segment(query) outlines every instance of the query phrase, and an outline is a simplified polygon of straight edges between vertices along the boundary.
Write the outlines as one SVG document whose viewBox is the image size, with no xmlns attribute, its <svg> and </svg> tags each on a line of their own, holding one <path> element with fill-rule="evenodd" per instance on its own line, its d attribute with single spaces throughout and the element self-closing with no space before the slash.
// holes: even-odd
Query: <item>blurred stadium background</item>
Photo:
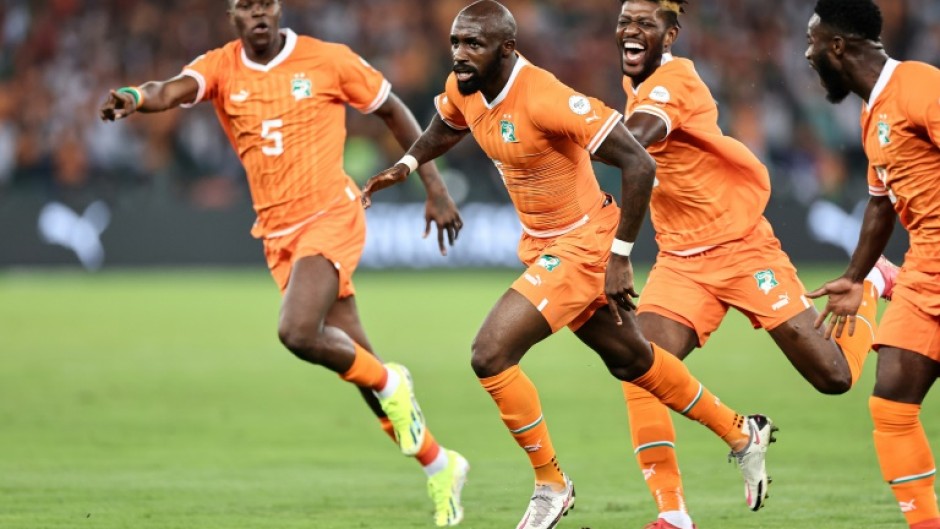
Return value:
<svg viewBox="0 0 940 529">
<path fill-rule="evenodd" d="M 158 264 L 262 264 L 258 246 L 246 235 L 252 219 L 244 176 L 208 105 L 115 124 L 99 122 L 95 113 L 109 88 L 172 76 L 194 57 L 233 38 L 222 0 L 5 0 L 0 12 L 0 266 L 85 263 L 87 267 Z M 859 146 L 858 103 L 853 99 L 839 106 L 829 106 L 804 58 L 806 21 L 814 3 L 810 0 L 768 3 L 756 0 L 692 2 L 675 52 L 692 57 L 719 103 L 723 129 L 744 142 L 770 166 L 775 190 L 769 212 L 787 248 L 799 260 L 840 260 L 854 243 L 853 211 L 866 196 L 864 158 Z M 432 97 L 440 91 L 449 68 L 447 36 L 453 16 L 465 3 L 461 0 L 361 0 L 355 1 L 287 0 L 283 25 L 329 40 L 347 43 L 387 75 L 396 91 L 425 124 L 433 112 Z M 472 141 L 466 141 L 440 162 L 449 186 L 468 216 L 466 239 L 447 260 L 435 255 L 433 244 L 420 240 L 420 210 L 383 206 L 370 213 L 371 238 L 363 266 L 512 266 L 518 226 L 510 209 L 500 209 L 508 200 L 495 169 Z M 624 100 L 613 32 L 619 3 L 615 0 L 507 1 L 520 23 L 519 48 L 530 60 L 554 72 L 563 81 L 620 109 Z M 940 63 L 940 3 L 932 0 L 884 0 L 886 49 L 896 57 Z M 346 168 L 360 182 L 398 158 L 400 150 L 379 120 L 350 111 Z M 382 193 L 384 204 L 414 203 L 423 200 L 419 183 Z M 618 177 L 603 166 L 598 171 L 604 187 L 617 191 Z M 651 242 L 638 253 L 642 260 L 654 255 Z M 815 214 L 814 232 L 806 219 Z"/>
<path fill-rule="evenodd" d="M 354 393 L 327 372 L 302 366 L 278 345 L 275 330 L 279 298 L 263 264 L 260 244 L 247 235 L 253 218 L 243 173 L 207 106 L 104 125 L 95 114 L 109 88 L 172 76 L 194 57 L 233 38 L 221 0 L 5 0 L 0 3 L 0 528 L 278 528 L 420 527 L 430 525 L 422 475 L 413 463 L 397 456 Z M 372 340 L 384 355 L 409 364 L 436 436 L 465 453 L 475 466 L 466 495 L 468 528 L 507 527 L 517 519 L 531 490 L 530 473 L 467 365 L 469 344 L 487 309 L 513 279 L 518 225 L 495 169 L 469 139 L 439 162 L 468 225 L 452 254 L 442 259 L 431 241 L 421 240 L 423 196 L 418 182 L 382 193 L 369 215 L 369 243 L 358 282 L 363 319 Z M 692 0 L 675 53 L 692 57 L 719 102 L 724 131 L 744 141 L 770 166 L 775 191 L 767 214 L 810 287 L 838 273 L 857 237 L 859 205 L 866 201 L 865 160 L 859 146 L 857 101 L 831 107 L 802 56 L 813 0 Z M 873 382 L 873 357 L 858 389 L 838 399 L 814 394 L 763 333 L 751 332 L 744 318 L 732 314 L 706 350 L 691 357 L 690 366 L 719 396 L 746 411 L 766 411 L 785 428 L 775 449 L 773 500 L 758 516 L 744 511 L 736 471 L 724 461 L 723 447 L 693 424 L 677 424 L 689 505 L 701 529 L 818 527 L 822 529 L 901 528 L 901 517 L 875 463 L 865 402 Z M 596 358 L 566 332 L 536 348 L 524 365 L 538 385 L 564 464 L 579 483 L 579 509 L 562 527 L 640 527 L 655 515 L 632 456 L 619 388 Z M 347 43 L 384 73 L 424 124 L 449 68 L 447 31 L 463 0 L 285 0 L 284 26 L 325 39 Z M 570 85 L 622 109 L 623 100 L 614 31 L 618 0 L 505 1 L 520 22 L 519 50 Z M 940 3 L 935 0 L 879 0 L 886 18 L 885 45 L 891 56 L 940 64 Z M 360 182 L 401 155 L 379 119 L 349 112 L 346 170 Z M 935 449 L 940 449 L 936 394 L 927 402 L 926 427 Z M 647 225 L 636 257 L 648 264 L 656 251 Z M 898 229 L 888 254 L 899 261 L 907 242 Z M 598 165 L 603 187 L 618 192 L 617 175 Z M 393 270 L 409 267 L 452 267 L 440 272 Z"/>
</svg>

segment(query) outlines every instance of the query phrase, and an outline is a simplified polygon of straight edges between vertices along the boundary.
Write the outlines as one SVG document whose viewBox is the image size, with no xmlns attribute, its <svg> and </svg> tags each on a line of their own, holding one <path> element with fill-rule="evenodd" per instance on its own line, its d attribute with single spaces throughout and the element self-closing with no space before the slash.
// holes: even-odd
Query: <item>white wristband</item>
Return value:
<svg viewBox="0 0 940 529">
<path fill-rule="evenodd" d="M 611 253 L 615 254 L 620 256 L 629 257 L 632 250 L 634 246 L 634 242 L 628 242 L 615 238 L 612 245 L 611 249 Z"/>
<path fill-rule="evenodd" d="M 417 159 L 411 155 L 407 154 L 401 158 L 396 164 L 401 164 L 406 165 L 409 169 L 409 173 L 416 171 L 419 165 Z"/>
</svg>

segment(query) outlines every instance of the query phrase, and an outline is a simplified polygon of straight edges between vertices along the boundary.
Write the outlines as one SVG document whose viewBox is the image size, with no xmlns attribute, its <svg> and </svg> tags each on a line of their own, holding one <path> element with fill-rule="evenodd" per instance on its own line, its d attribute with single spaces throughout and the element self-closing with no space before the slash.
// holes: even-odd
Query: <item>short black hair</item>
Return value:
<svg viewBox="0 0 940 529">
<path fill-rule="evenodd" d="M 678 12 L 671 10 L 664 11 L 661 13 L 669 26 L 676 27 L 681 27 L 679 21 L 678 17 L 680 13 L 685 13 L 684 7 L 688 4 L 688 0 L 668 0 L 668 3 L 674 4 L 678 8 Z M 644 0 L 646 1 L 662 5 L 664 2 L 661 0 Z M 621 5 L 629 1 L 637 1 L 635 0 L 621 0 Z"/>
<path fill-rule="evenodd" d="M 879 41 L 883 24 L 883 19 L 881 11 L 877 4 L 872 0 L 818 0 L 814 12 L 819 16 L 821 22 L 839 31 L 873 41 Z"/>
</svg>

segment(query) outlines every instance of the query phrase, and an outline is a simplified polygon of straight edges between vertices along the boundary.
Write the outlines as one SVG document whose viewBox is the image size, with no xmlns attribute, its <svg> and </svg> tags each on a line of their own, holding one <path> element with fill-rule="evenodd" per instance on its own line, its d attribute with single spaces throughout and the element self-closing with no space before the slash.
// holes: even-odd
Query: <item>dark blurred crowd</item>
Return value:
<svg viewBox="0 0 940 529">
<path fill-rule="evenodd" d="M 222 208 L 247 197 L 242 169 L 223 136 L 210 106 L 133 118 L 118 124 L 100 122 L 96 111 L 111 88 L 171 77 L 193 58 L 234 38 L 226 13 L 226 0 L 3 0 L 0 13 L 0 194 L 37 191 L 54 197 L 85 196 L 116 200 L 134 192 L 183 199 L 204 208 Z M 858 104 L 854 100 L 837 107 L 829 105 L 803 56 L 806 45 L 805 28 L 813 8 L 814 0 L 691 0 L 674 53 L 692 58 L 719 104 L 723 129 L 749 145 L 771 168 L 776 192 L 808 202 L 821 195 L 844 200 L 867 192 L 863 185 L 846 186 L 864 179 L 864 158 L 858 145 Z M 441 88 L 450 66 L 448 36 L 453 17 L 468 0 L 285 0 L 283 26 L 324 39 L 346 43 L 382 71 L 424 124 L 434 111 L 431 99 Z M 520 27 L 518 49 L 531 61 L 554 72 L 564 82 L 621 109 L 624 101 L 614 29 L 621 4 L 616 0 L 506 0 Z M 886 19 L 884 42 L 893 57 L 940 64 L 940 3 L 935 0 L 879 0 Z M 400 150 L 378 119 L 350 112 L 346 167 L 354 177 L 361 180 L 400 156 Z M 443 162 L 446 177 L 460 200 L 504 200 L 496 173 L 472 142 L 467 141 Z M 417 189 L 405 187 L 396 197 L 406 199 L 421 197 Z"/>
</svg>

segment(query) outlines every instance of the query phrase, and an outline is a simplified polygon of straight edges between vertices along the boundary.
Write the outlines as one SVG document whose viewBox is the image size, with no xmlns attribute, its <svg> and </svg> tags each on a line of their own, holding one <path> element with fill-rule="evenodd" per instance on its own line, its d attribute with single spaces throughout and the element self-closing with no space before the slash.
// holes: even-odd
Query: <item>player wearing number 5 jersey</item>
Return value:
<svg viewBox="0 0 940 529">
<path fill-rule="evenodd" d="M 317 40 L 279 27 L 281 7 L 277 0 L 230 0 L 228 14 L 240 38 L 196 59 L 173 79 L 113 90 L 101 110 L 102 119 L 117 120 L 136 112 L 156 112 L 206 101 L 213 103 L 220 122 L 246 170 L 257 220 L 251 233 L 262 240 L 269 268 L 283 295 L 278 332 L 283 345 L 302 360 L 326 367 L 360 388 L 366 401 L 404 454 L 416 457 L 428 474 L 428 490 L 435 505 L 435 523 L 439 526 L 457 525 L 463 517 L 460 494 L 469 465 L 458 453 L 440 447 L 428 430 L 414 395 L 409 372 L 402 365 L 382 363 L 375 355 L 358 318 L 352 278 L 365 243 L 365 219 L 357 187 L 345 173 L 342 165 L 345 136 L 345 105 L 380 116 L 401 145 L 407 148 L 421 133 L 413 115 L 391 91 L 389 81 L 346 46 Z M 427 228 L 436 222 L 441 253 L 445 253 L 444 233 L 452 245 L 462 225 L 459 214 L 433 165 L 424 165 L 419 172 L 428 194 L 426 213 Z"/>
<path fill-rule="evenodd" d="M 818 74 L 829 101 L 837 104 L 853 93 L 863 100 L 861 119 L 863 146 L 869 161 L 868 185 L 871 196 L 865 213 L 858 246 L 844 275 L 833 282 L 858 284 L 862 272 L 876 260 L 890 238 L 897 217 L 910 235 L 910 244 L 893 295 L 874 340 L 878 360 L 875 388 L 868 402 L 874 425 L 874 445 L 884 479 L 888 482 L 910 529 L 940 529 L 940 514 L 935 487 L 936 465 L 920 416 L 922 402 L 940 374 L 940 164 L 940 70 L 928 64 L 911 61 L 899 62 L 887 56 L 880 39 L 883 22 L 881 12 L 873 0 L 819 0 L 808 25 L 806 58 Z M 828 301 L 850 314 L 858 310 L 858 298 L 833 292 Z"/>
</svg>

